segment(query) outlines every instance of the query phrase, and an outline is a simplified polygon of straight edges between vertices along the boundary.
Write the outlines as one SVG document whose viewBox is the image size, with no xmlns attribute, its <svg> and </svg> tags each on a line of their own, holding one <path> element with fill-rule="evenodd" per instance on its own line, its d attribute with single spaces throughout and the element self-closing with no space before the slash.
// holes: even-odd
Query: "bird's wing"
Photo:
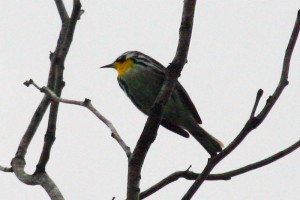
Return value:
<svg viewBox="0 0 300 200">
<path fill-rule="evenodd" d="M 182 99 L 181 100 L 186 104 L 188 109 L 189 109 L 193 116 L 196 121 L 200 124 L 202 123 L 202 121 L 195 107 L 188 94 L 183 87 L 179 82 L 177 82 L 175 87 L 177 88 L 179 95 Z M 166 68 L 158 62 L 155 60 L 149 57 L 155 65 L 152 66 L 155 66 L 157 71 L 160 71 L 164 76 Z M 175 130 L 174 132 L 176 132 Z"/>
<path fill-rule="evenodd" d="M 187 105 L 187 107 L 193 116 L 196 121 L 200 124 L 202 123 L 202 121 L 196 109 L 196 108 L 193 103 L 188 94 L 181 84 L 178 81 L 176 84 L 176 88 L 178 92 L 179 96 L 183 102 Z"/>
<path fill-rule="evenodd" d="M 173 124 L 168 122 L 164 119 L 163 119 L 160 124 L 167 129 L 171 131 L 180 135 L 181 136 L 186 137 L 184 138 L 189 138 L 189 133 L 183 129 Z"/>
</svg>

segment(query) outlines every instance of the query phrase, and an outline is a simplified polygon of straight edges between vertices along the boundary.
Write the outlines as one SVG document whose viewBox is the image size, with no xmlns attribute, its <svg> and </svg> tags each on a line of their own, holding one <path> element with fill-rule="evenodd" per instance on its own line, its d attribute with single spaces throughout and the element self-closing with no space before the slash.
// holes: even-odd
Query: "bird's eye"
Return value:
<svg viewBox="0 0 300 200">
<path fill-rule="evenodd" d="M 126 56 L 124 55 L 122 57 L 121 55 L 118 59 L 117 57 L 116 63 L 117 62 L 123 63 L 126 59 Z"/>
</svg>

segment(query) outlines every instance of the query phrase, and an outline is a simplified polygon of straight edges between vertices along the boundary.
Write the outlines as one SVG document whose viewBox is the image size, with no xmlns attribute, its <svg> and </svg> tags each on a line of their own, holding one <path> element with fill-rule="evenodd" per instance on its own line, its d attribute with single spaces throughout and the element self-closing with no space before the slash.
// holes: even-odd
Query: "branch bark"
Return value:
<svg viewBox="0 0 300 200">
<path fill-rule="evenodd" d="M 182 18 L 179 35 L 179 40 L 177 48 L 176 54 L 172 62 L 168 67 L 166 71 L 166 76 L 162 87 L 159 93 L 151 110 L 150 116 L 148 118 L 143 131 L 130 158 L 129 157 L 128 170 L 127 195 L 127 200 L 140 200 L 140 185 L 141 171 L 145 158 L 150 147 L 156 138 L 158 129 L 161 119 L 163 112 L 164 107 L 170 96 L 174 87 L 176 81 L 179 77 L 185 63 L 186 63 L 189 46 L 192 32 L 193 22 L 196 0 L 186 0 L 184 1 Z"/>
<path fill-rule="evenodd" d="M 187 200 L 191 199 L 196 192 L 207 178 L 210 173 L 215 166 L 223 159 L 233 151 L 245 138 L 249 133 L 260 125 L 269 113 L 284 89 L 288 84 L 288 75 L 290 63 L 291 58 L 294 47 L 296 43 L 299 32 L 300 26 L 300 11 L 298 11 L 297 17 L 286 51 L 283 64 L 282 72 L 279 83 L 272 96 L 270 96 L 263 108 L 257 116 L 251 114 L 250 118 L 246 123 L 244 127 L 235 139 L 222 151 L 216 156 L 210 159 L 208 163 L 202 172 L 197 178 L 187 192 L 183 197 L 182 200 Z M 253 110 L 256 111 L 256 106 L 254 106 Z"/>
</svg>

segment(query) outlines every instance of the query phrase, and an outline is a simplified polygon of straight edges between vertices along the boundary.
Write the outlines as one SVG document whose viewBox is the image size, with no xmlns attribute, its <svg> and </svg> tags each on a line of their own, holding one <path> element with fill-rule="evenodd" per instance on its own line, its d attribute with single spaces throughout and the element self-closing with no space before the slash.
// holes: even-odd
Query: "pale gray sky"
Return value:
<svg viewBox="0 0 300 200">
<path fill-rule="evenodd" d="M 184 69 L 180 81 L 189 93 L 203 121 L 203 127 L 227 145 L 237 135 L 250 115 L 257 90 L 261 87 L 265 92 L 259 107 L 263 106 L 268 96 L 272 94 L 279 80 L 284 54 L 300 4 L 299 0 L 226 0 L 204 0 L 197 3 L 193 35 L 187 64 Z M 66 85 L 62 97 L 79 100 L 89 97 L 100 112 L 113 122 L 119 132 L 128 145 L 133 148 L 145 123 L 146 117 L 138 111 L 118 86 L 115 72 L 111 70 L 100 70 L 99 67 L 111 62 L 122 53 L 129 50 L 139 50 L 151 56 L 165 65 L 172 61 L 177 45 L 178 33 L 183 1 L 166 0 L 128 1 L 115 0 L 105 1 L 82 1 L 85 12 L 77 26 L 72 46 L 66 62 L 65 77 Z M 1 1 L 0 14 L 0 55 L 1 91 L 0 102 L 1 116 L 0 165 L 8 166 L 15 153 L 20 140 L 42 95 L 32 87 L 27 88 L 22 83 L 30 77 L 41 86 L 46 84 L 49 66 L 49 52 L 54 50 L 60 27 L 60 19 L 53 1 L 22 0 Z M 127 161 L 126 156 L 117 143 L 111 138 L 109 129 L 84 108 L 61 104 L 58 121 L 57 136 L 47 169 L 48 173 L 56 182 L 66 199 L 103 199 L 108 200 L 115 196 L 117 200 L 124 199 L 126 195 Z M 215 168 L 214 172 L 225 172 L 262 159 L 285 148 L 298 140 L 300 127 L 300 67 L 300 43 L 298 42 L 293 55 L 289 79 L 290 83 L 263 124 L 249 135 L 235 151 Z M 234 178 L 229 181 L 206 182 L 193 199 L 255 200 L 260 199 L 298 199 L 300 194 L 299 185 L 300 149 L 281 160 L 265 167 Z M 143 168 L 141 186 L 142 191 L 176 170 L 186 170 L 190 164 L 193 171 L 200 172 L 207 162 L 208 153 L 193 139 L 185 139 L 160 127 L 157 139 L 150 149 Z M 24 185 L 12 174 L 0 173 L 1 190 L 0 199 L 18 200 L 49 199 L 42 188 Z M 147 199 L 154 200 L 167 200 L 180 199 L 193 182 L 186 180 L 179 180 Z M 28 173 L 33 172 L 41 151 L 46 124 L 44 119 L 31 145 L 26 158 L 27 162 L 26 169 Z M 66 1 L 70 11 L 72 1 Z"/>
</svg>

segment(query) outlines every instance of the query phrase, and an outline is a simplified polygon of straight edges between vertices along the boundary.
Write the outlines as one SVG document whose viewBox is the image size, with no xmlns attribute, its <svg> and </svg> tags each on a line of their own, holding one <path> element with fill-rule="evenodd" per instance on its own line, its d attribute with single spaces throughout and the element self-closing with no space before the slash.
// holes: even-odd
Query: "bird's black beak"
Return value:
<svg viewBox="0 0 300 200">
<path fill-rule="evenodd" d="M 99 68 L 114 68 L 113 64 L 109 64 L 101 67 Z"/>
</svg>

